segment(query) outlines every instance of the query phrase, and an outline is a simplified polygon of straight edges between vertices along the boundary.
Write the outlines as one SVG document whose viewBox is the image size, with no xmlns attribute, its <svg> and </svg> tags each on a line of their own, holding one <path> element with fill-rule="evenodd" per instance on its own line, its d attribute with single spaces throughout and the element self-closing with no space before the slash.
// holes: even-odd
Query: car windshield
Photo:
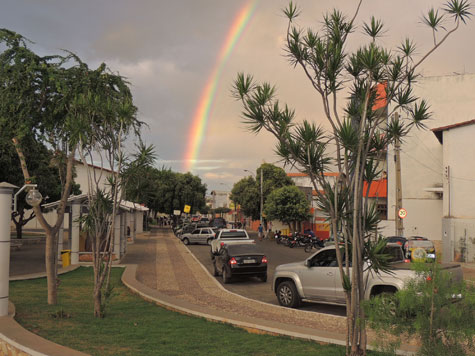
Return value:
<svg viewBox="0 0 475 356">
<path fill-rule="evenodd" d="M 230 255 L 236 255 L 255 254 L 263 254 L 263 253 L 256 245 L 252 244 L 237 244 L 235 245 L 230 245 L 227 247 L 229 256 Z"/>
<path fill-rule="evenodd" d="M 221 238 L 247 238 L 247 236 L 245 232 L 243 231 L 222 231 L 220 237 Z"/>
</svg>

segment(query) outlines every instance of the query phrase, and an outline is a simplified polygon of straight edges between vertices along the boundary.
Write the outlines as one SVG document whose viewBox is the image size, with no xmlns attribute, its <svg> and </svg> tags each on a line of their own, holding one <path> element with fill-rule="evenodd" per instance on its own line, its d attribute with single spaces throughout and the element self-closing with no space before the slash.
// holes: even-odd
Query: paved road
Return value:
<svg viewBox="0 0 475 356">
<path fill-rule="evenodd" d="M 251 236 L 262 249 L 268 258 L 268 280 L 265 284 L 256 278 L 245 278 L 233 279 L 232 283 L 224 285 L 221 277 L 216 277 L 219 282 L 228 290 L 237 294 L 268 303 L 274 304 L 278 304 L 276 297 L 272 290 L 272 281 L 274 272 L 276 266 L 281 264 L 302 261 L 311 255 L 307 253 L 301 248 L 294 248 L 292 249 L 268 240 L 258 241 L 256 233 L 250 233 Z M 346 315 L 344 307 L 317 303 L 305 302 L 300 309 L 304 310 L 343 316 Z M 212 275 L 213 271 L 213 266 L 210 257 L 210 247 L 206 245 L 188 245 L 189 248 Z"/>
</svg>

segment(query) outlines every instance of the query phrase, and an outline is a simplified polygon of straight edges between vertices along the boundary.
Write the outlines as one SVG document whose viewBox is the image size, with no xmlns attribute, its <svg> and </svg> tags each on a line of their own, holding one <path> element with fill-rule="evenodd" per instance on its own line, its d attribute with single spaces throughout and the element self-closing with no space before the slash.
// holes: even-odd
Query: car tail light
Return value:
<svg viewBox="0 0 475 356">
<path fill-rule="evenodd" d="M 223 242 L 221 242 L 220 246 L 223 247 L 225 243 Z"/>
<path fill-rule="evenodd" d="M 402 242 L 401 241 L 397 241 L 396 243 L 401 246 L 402 246 Z"/>
<path fill-rule="evenodd" d="M 262 260 L 261 262 L 264 263 L 268 263 L 268 260 L 266 256 L 264 256 L 263 255 Z"/>
<path fill-rule="evenodd" d="M 237 263 L 236 259 L 233 257 L 229 260 L 229 264 L 232 265 L 236 265 Z"/>
</svg>

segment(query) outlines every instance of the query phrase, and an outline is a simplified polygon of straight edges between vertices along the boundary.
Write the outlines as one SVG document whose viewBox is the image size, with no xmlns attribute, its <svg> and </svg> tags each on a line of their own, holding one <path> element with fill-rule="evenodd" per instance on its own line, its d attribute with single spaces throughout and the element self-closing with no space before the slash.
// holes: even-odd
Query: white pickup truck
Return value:
<svg viewBox="0 0 475 356">
<path fill-rule="evenodd" d="M 333 245 L 320 250 L 304 261 L 276 266 L 272 287 L 280 305 L 295 308 L 299 307 L 302 299 L 332 304 L 346 304 L 345 295 L 336 258 L 336 251 Z M 370 272 L 367 281 L 365 299 L 369 299 L 371 296 L 383 293 L 394 293 L 404 287 L 406 281 L 416 276 L 409 263 L 405 263 L 401 247 L 396 244 L 388 244 L 385 253 L 393 256 L 391 263 L 392 274 Z M 463 273 L 459 264 L 441 264 L 442 269 L 449 271 L 456 282 L 463 279 Z"/>
<path fill-rule="evenodd" d="M 255 243 L 255 241 L 249 237 L 246 230 L 242 229 L 221 229 L 217 234 L 215 239 L 211 240 L 211 259 L 214 259 L 214 256 L 218 254 L 223 244 L 238 244 Z"/>
</svg>

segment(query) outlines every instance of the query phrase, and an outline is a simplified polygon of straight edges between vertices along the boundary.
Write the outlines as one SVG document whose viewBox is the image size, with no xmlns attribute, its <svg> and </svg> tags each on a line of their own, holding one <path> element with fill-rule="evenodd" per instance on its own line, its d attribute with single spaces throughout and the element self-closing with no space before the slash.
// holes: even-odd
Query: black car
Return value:
<svg viewBox="0 0 475 356">
<path fill-rule="evenodd" d="M 407 238 L 400 236 L 391 236 L 387 237 L 387 242 L 390 243 L 396 243 L 404 248 L 405 243 L 407 242 Z"/>
<path fill-rule="evenodd" d="M 256 276 L 263 282 L 267 282 L 267 258 L 261 250 L 255 244 L 224 244 L 213 261 L 214 269 L 214 275 L 217 276 L 221 274 L 223 278 L 223 282 L 227 284 L 233 276 Z"/>
<path fill-rule="evenodd" d="M 213 219 L 209 222 L 209 226 L 211 227 L 215 227 L 219 229 L 225 229 L 227 226 L 226 220 L 224 218 L 218 217 Z"/>
</svg>

